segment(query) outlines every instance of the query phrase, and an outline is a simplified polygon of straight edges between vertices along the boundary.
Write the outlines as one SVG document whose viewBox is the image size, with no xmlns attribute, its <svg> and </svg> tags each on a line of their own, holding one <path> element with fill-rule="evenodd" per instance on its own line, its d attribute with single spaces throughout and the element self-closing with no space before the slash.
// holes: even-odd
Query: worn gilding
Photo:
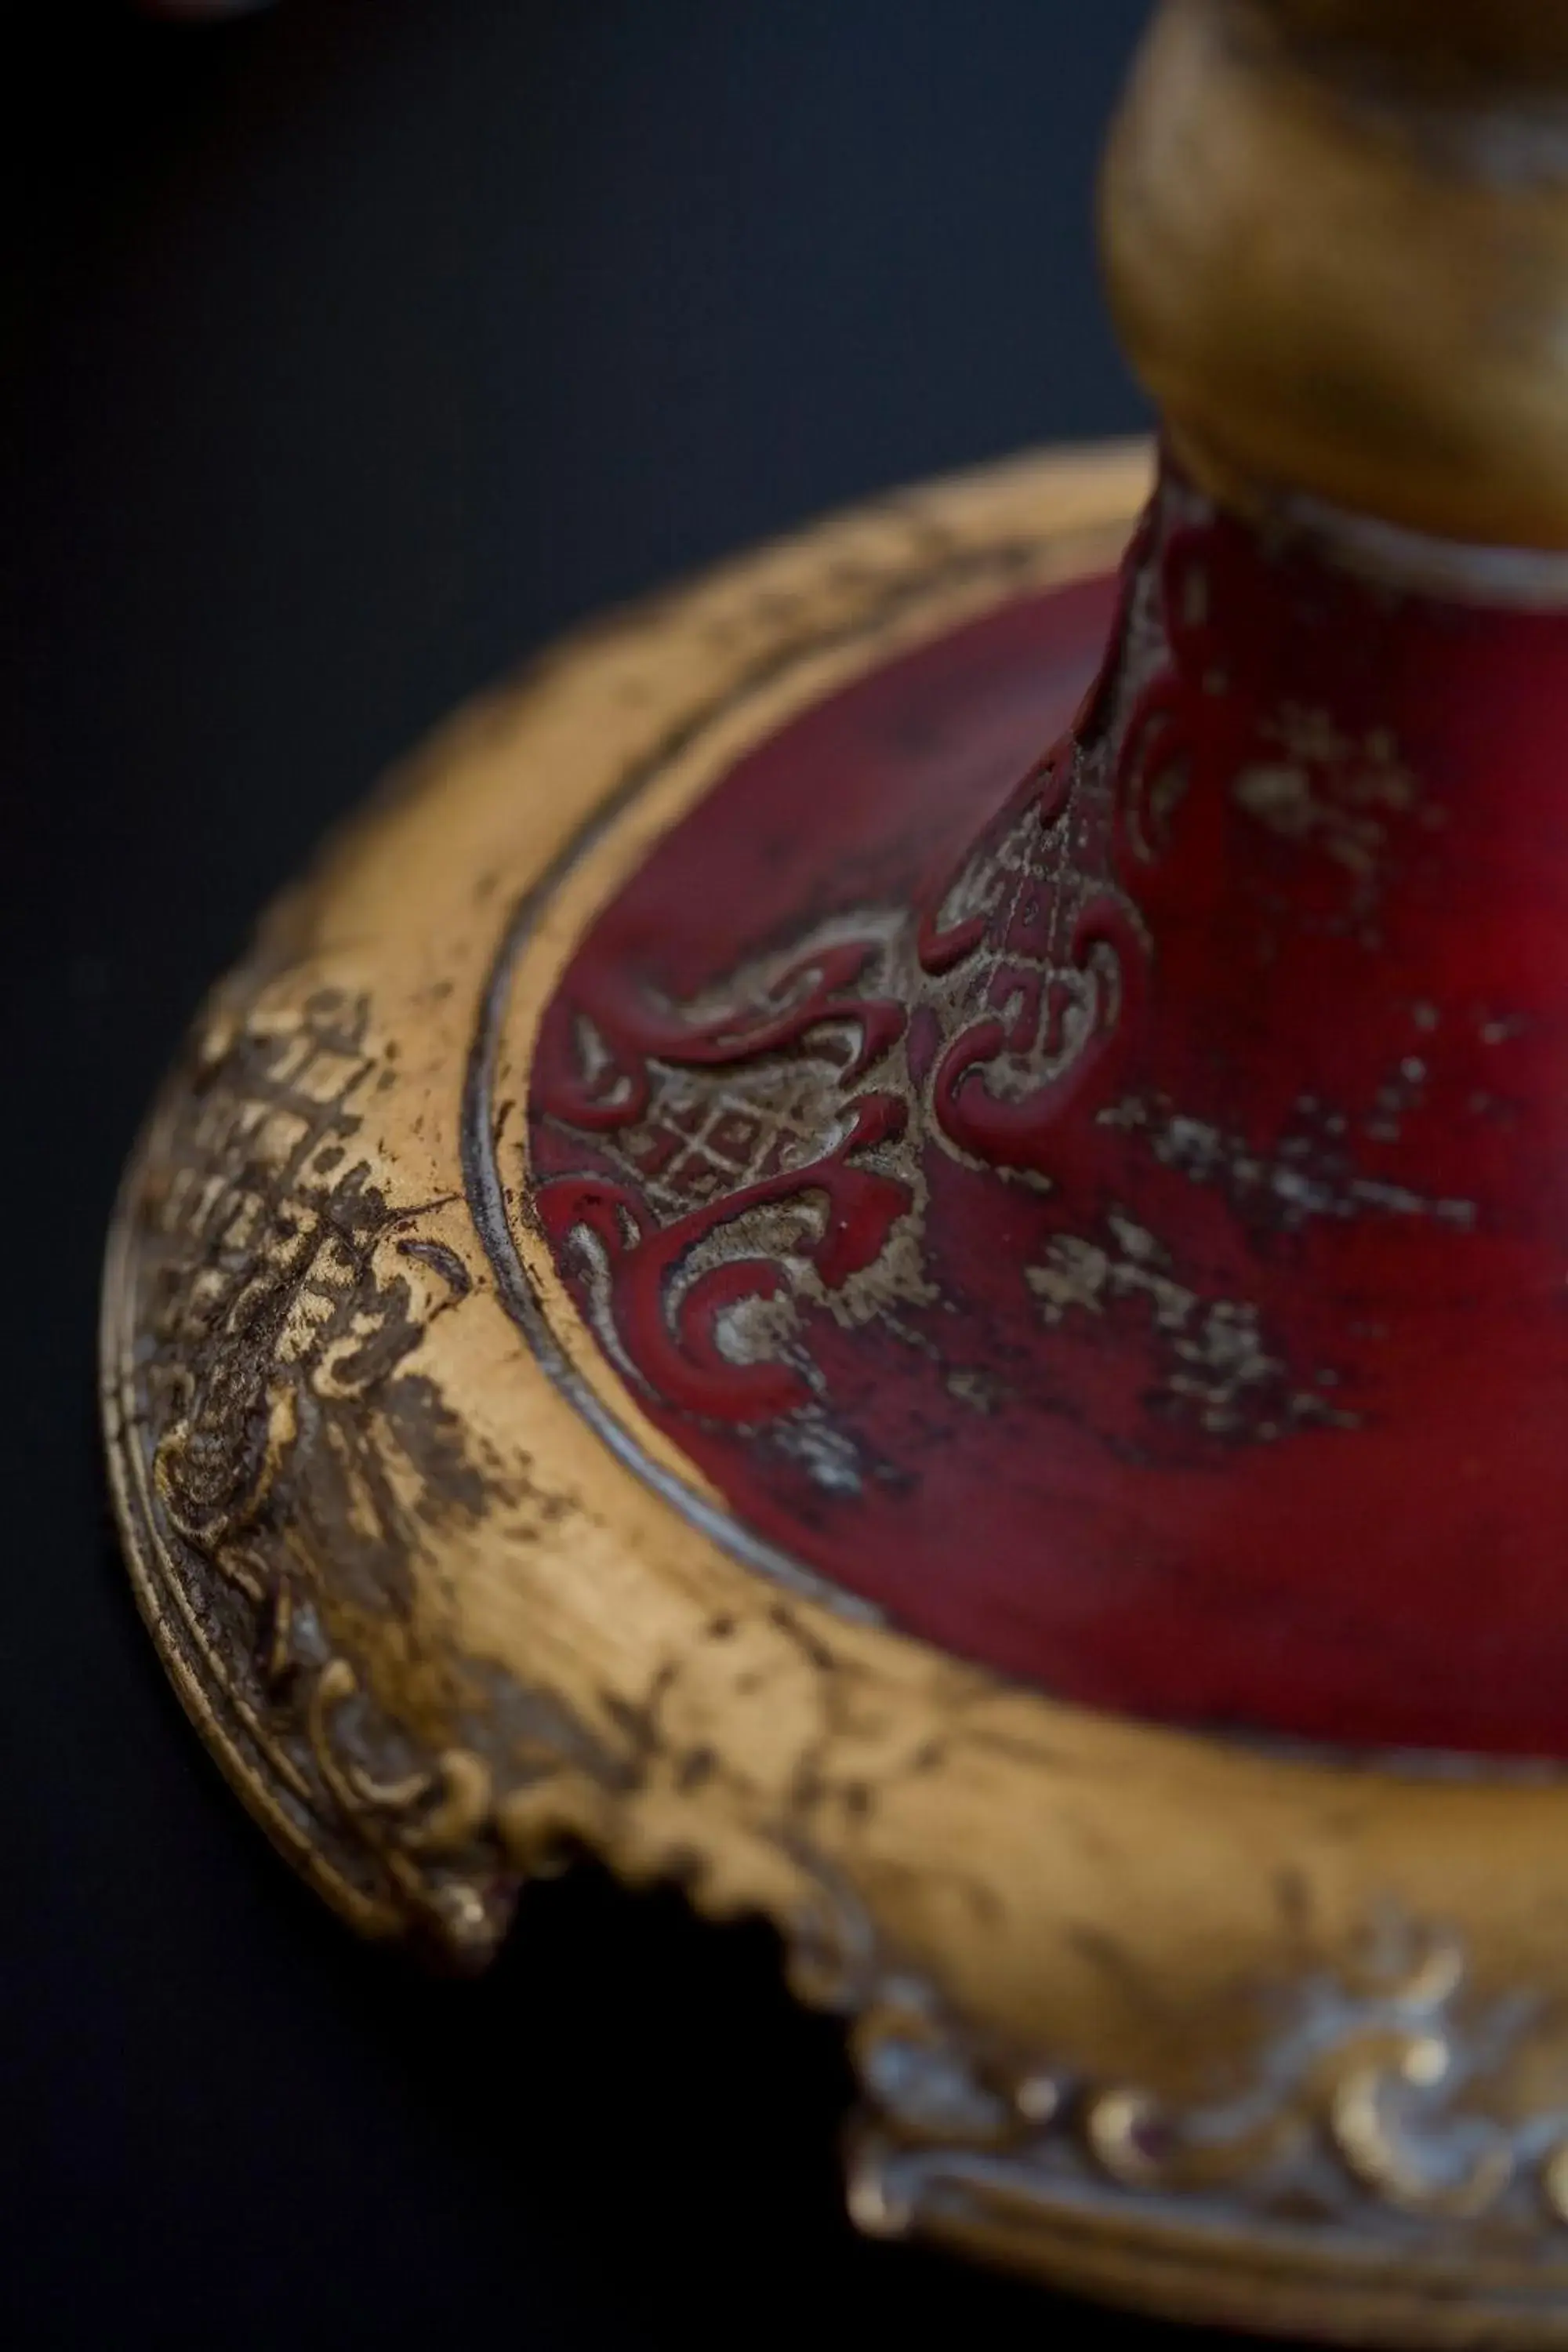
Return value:
<svg viewBox="0 0 1568 2352">
<path fill-rule="evenodd" d="M 587 1842 L 632 1878 L 671 1872 L 712 1912 L 759 1909 L 778 1922 L 799 1990 L 851 2015 L 867 2105 L 852 2199 L 868 2227 L 926 2231 L 1081 2287 L 1182 2313 L 1392 2342 L 1568 2344 L 1568 1790 L 1551 1771 L 1425 1770 L 1281 1756 L 1098 1715 L 1031 1692 L 737 1560 L 703 1518 L 719 1498 L 607 1364 L 535 1232 L 510 1297 L 464 1161 L 464 1124 L 503 938 L 531 892 L 539 913 L 506 984 L 515 1053 L 615 877 L 565 853 L 605 809 L 639 813 L 604 843 L 627 873 L 693 790 L 808 699 L 1034 587 L 1103 571 L 1127 533 L 1147 477 L 1139 454 L 1034 461 L 868 509 L 760 554 L 566 648 L 445 730 L 277 917 L 202 1018 L 127 1178 L 105 1295 L 105 1395 L 116 1495 L 142 1603 L 190 1712 L 272 1836 L 357 1923 L 480 1959 L 502 1931 L 520 1882 L 573 1842 Z M 489 1114 L 506 1133 L 526 1064 L 503 1069 Z M 604 1434 L 606 1415 L 635 1434 L 637 1460 Z"/>
<path fill-rule="evenodd" d="M 1100 217 L 1108 287 L 1122 342 L 1192 467 L 1233 502 L 1251 507 L 1302 492 L 1441 538 L 1531 548 L 1568 548 L 1568 13 L 1557 0 L 1474 5 L 1460 0 L 1165 0 L 1140 57 L 1106 154 Z"/>
</svg>

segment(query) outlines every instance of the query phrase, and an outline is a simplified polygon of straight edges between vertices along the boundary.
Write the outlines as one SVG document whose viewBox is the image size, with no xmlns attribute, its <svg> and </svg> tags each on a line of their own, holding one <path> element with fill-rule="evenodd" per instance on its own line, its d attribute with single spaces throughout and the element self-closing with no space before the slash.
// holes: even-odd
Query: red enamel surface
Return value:
<svg viewBox="0 0 1568 2352">
<path fill-rule="evenodd" d="M 1373 587 L 1176 499 L 1146 528 L 1131 565 L 1131 666 L 1110 665 L 1052 760 L 1027 764 L 1068 722 L 1111 619 L 1114 583 L 1023 601 L 858 681 L 753 751 L 657 851 L 590 934 L 547 1017 L 531 1110 L 540 1212 L 574 1282 L 594 1238 L 617 1350 L 642 1402 L 759 1533 L 926 1637 L 1078 1700 L 1175 1720 L 1363 1743 L 1568 1755 L 1568 1454 L 1561 1427 L 1568 1350 L 1568 617 L 1462 607 Z M 839 1020 L 843 1116 L 814 1151 L 797 1138 L 733 1181 L 685 1165 L 679 1125 L 649 1123 L 650 1089 L 787 1067 Z M 1023 845 L 1041 872 L 1005 903 L 968 909 L 949 889 L 977 840 Z M 797 1318 L 780 1353 L 736 1362 L 723 1318 L 792 1292 Z M 921 1280 L 884 1312 L 847 1306 L 913 1219 Z M 811 1186 L 821 1203 L 790 1268 L 763 1229 Z M 724 983 L 764 951 L 776 954 L 765 1001 L 724 1002 Z M 832 1430 L 838 1471 L 812 1470 L 791 1433 Z M 907 982 L 892 983 L 885 943 L 893 908 L 907 911 Z M 1041 845 L 1071 840 L 1070 891 Z"/>
</svg>

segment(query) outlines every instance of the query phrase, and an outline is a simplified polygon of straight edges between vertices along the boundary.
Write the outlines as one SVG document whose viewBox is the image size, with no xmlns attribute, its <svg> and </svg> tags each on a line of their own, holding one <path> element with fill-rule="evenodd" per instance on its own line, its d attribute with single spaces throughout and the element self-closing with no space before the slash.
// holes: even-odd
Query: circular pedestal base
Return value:
<svg viewBox="0 0 1568 2352">
<path fill-rule="evenodd" d="M 775 1918 L 801 1992 L 848 2016 L 867 2101 L 850 2190 L 865 2227 L 927 2231 L 1070 2284 L 1175 2314 L 1374 2343 L 1568 2345 L 1568 1787 L 1534 1767 L 1357 1765 L 1326 1750 L 1283 1757 L 1067 1703 L 976 1661 L 995 1645 L 940 1613 L 972 1566 L 944 1524 L 918 1610 L 737 1500 L 735 1396 L 794 1379 L 795 1496 L 823 1499 L 878 1465 L 844 1453 L 795 1341 L 796 1303 L 755 1285 L 758 1235 L 825 1285 L 865 1276 L 927 1365 L 892 1185 L 920 1186 L 896 1107 L 868 1133 L 853 1040 L 809 1083 L 843 1092 L 839 1160 L 805 1189 L 783 1118 L 762 1137 L 697 1085 L 645 1122 L 644 1187 L 697 1149 L 752 1187 L 746 1260 L 700 1223 L 647 1279 L 697 1305 L 673 1336 L 681 1423 L 647 1374 L 646 1301 L 622 1265 L 647 1237 L 637 1192 L 552 1157 L 573 1070 L 619 1116 L 614 1024 L 561 991 L 584 942 L 687 812 L 835 698 L 884 680 L 878 738 L 932 794 L 904 847 L 940 871 L 954 744 L 994 801 L 1072 710 L 1110 611 L 1110 575 L 1147 482 L 1141 454 L 1035 459 L 834 520 L 573 644 L 444 732 L 290 901 L 207 1008 L 128 1176 L 106 1286 L 104 1385 L 115 1493 L 141 1602 L 186 1704 L 240 1790 L 282 1848 L 355 1924 L 481 1960 L 504 1930 L 520 1880 L 584 1841 L 631 1877 L 676 1874 L 706 1908 Z M 797 951 L 805 822 L 768 843 L 779 932 L 746 910 L 749 945 L 795 958 L 740 995 L 794 1037 L 825 955 L 863 951 L 826 902 L 805 960 Z M 980 1327 L 941 1369 L 942 1412 L 984 1419 L 998 1364 Z M 712 1003 L 710 1064 L 644 1043 L 655 1076 L 732 1059 L 734 1003 Z M 816 1152 L 831 1122 L 816 1098 L 794 1120 Z M 858 1341 L 869 1321 L 827 1308 L 824 1334 Z"/>
</svg>

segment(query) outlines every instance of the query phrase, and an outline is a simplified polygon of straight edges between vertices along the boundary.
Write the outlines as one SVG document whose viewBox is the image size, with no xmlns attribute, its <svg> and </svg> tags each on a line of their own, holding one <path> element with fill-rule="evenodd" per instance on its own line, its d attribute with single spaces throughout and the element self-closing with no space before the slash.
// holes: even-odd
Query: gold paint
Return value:
<svg viewBox="0 0 1568 2352">
<path fill-rule="evenodd" d="M 613 1454 L 531 1351 L 500 1297 L 466 1208 L 458 1130 L 468 1051 L 508 914 L 628 772 L 647 780 L 552 899 L 511 979 L 499 1097 L 522 1098 L 537 1014 L 583 929 L 650 844 L 748 745 L 818 694 L 1041 580 L 1104 567 L 1147 487 L 1145 453 L 1022 462 L 858 511 L 764 551 L 573 643 L 446 730 L 274 919 L 253 963 L 224 985 L 197 1058 L 175 1072 L 127 1180 L 105 1281 L 105 1412 L 116 1501 L 140 1601 L 187 1709 L 271 1837 L 356 1927 L 434 1938 L 460 1958 L 493 1949 L 518 1880 L 586 1840 L 631 1881 L 677 1871 L 704 1910 L 773 1917 L 797 1990 L 862 2020 L 857 2057 L 878 2117 L 854 2164 L 851 2198 L 865 2226 L 923 2230 L 1086 2291 L 1194 2316 L 1374 2342 L 1568 2347 L 1568 1783 L 1554 1774 L 1415 1778 L 1322 1758 L 1289 1759 L 1070 1707 L 763 1580 Z M 345 1147 L 388 1204 L 353 1308 L 376 1332 L 405 1313 L 415 1337 L 404 1364 L 447 1414 L 486 1499 L 472 1511 L 419 1482 L 374 1392 L 336 1394 L 345 1369 L 330 1349 L 261 1368 L 281 1398 L 314 1381 L 312 1415 L 271 1412 L 268 1492 L 302 1471 L 299 1452 L 329 1402 L 362 1493 L 405 1534 L 395 1600 L 359 1590 L 330 1527 L 256 1506 L 182 1535 L 163 1500 L 174 1343 L 157 1339 L 155 1264 L 177 1263 L 209 1318 L 224 1311 L 195 1204 L 236 1177 L 219 1113 L 247 1116 L 246 1039 L 306 1037 L 323 989 L 365 1003 L 363 1118 Z M 1433 2236 L 1411 2203 L 1452 2102 L 1517 2154 L 1468 2186 Z M 641 1435 L 635 1407 L 532 1250 L 545 1317 L 596 1398 Z M 1408 1923 L 1415 1961 L 1390 1985 L 1365 1967 L 1366 1937 L 1384 1918 Z M 290 1262 L 262 1206 L 255 1216 L 258 1281 Z M 1268 2113 L 1258 2139 L 1224 2102 L 1254 2092 Z M 700 1499 L 701 1481 L 668 1444 L 658 1454 Z M 1387 2141 L 1388 2092 L 1418 2104 Z M 1301 2219 L 1312 2196 L 1331 2200 L 1334 2226 Z"/>
<path fill-rule="evenodd" d="M 1300 493 L 1442 539 L 1535 549 L 1568 549 L 1568 11 L 1555 0 L 1164 0 L 1135 68 L 1106 157 L 1101 205 L 1102 247 L 1121 337 L 1183 457 L 1205 487 L 1234 505 Z"/>
</svg>

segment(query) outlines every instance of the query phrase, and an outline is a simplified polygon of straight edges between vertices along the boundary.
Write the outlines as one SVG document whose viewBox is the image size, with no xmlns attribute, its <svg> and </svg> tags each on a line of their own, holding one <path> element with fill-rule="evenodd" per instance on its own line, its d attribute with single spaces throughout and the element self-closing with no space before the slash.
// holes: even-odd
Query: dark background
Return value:
<svg viewBox="0 0 1568 2352">
<path fill-rule="evenodd" d="M 6 152 L 28 156 L 0 229 L 6 248 L 0 911 L 4 1519 L 0 1519 L 0 1781 L 6 1810 L 0 2045 L 15 2088 L 1 2121 L 0 2334 L 14 2345 L 311 2352 L 315 2347 L 732 2347 L 777 2341 L 1163 2344 L 1159 2330 L 1069 2311 L 1026 2288 L 853 2238 L 842 2217 L 834 2144 L 850 2087 L 837 2029 L 789 2005 L 767 1932 L 698 1927 L 674 1897 L 626 1897 L 590 1869 L 526 1896 L 513 1945 L 488 1981 L 445 1985 L 355 1944 L 292 1885 L 198 1752 L 136 1622 L 105 1519 L 92 1411 L 92 1328 L 101 1234 L 139 1112 L 200 992 L 320 831 L 447 708 L 565 624 L 829 504 L 1036 440 L 1127 431 L 1143 413 L 1113 349 L 1094 282 L 1089 195 L 1098 140 L 1143 8 L 1130 0 L 289 0 L 273 12 L 208 28 L 58 5 L 7 12 Z"/>
</svg>

